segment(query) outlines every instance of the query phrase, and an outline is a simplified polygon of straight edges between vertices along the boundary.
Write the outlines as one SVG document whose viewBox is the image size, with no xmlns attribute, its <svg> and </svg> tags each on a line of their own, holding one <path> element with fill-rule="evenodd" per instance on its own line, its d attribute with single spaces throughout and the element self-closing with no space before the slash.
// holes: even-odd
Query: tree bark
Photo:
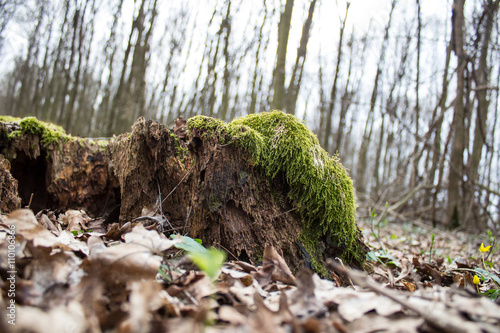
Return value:
<svg viewBox="0 0 500 333">
<path fill-rule="evenodd" d="M 24 132 L 18 122 L 0 122 L 0 156 L 4 156 L 10 163 L 10 173 L 18 181 L 18 193 L 22 206 L 29 206 L 35 213 L 40 210 L 49 208 L 58 209 L 68 209 L 72 208 L 83 209 L 94 215 L 99 215 L 111 210 L 119 200 L 118 182 L 112 174 L 106 154 L 105 148 L 93 141 L 62 136 L 49 143 L 45 142 L 42 132 L 32 133 Z M 9 138 L 14 131 L 18 131 L 19 135 Z"/>
<path fill-rule="evenodd" d="M 203 244 L 217 246 L 227 250 L 236 258 L 254 263 L 258 261 L 266 244 L 272 244 L 283 252 L 285 258 L 293 269 L 301 265 L 311 265 L 310 258 L 298 237 L 304 227 L 295 204 L 288 195 L 290 189 L 284 175 L 280 173 L 272 178 L 264 174 L 262 170 L 254 165 L 247 150 L 239 146 L 225 143 L 227 133 L 222 132 L 218 135 L 211 135 L 210 129 L 191 129 L 189 135 L 183 139 L 177 137 L 165 126 L 141 118 L 132 126 L 132 132 L 120 135 L 110 146 L 110 154 L 122 193 L 120 213 L 120 221 L 129 221 L 141 215 L 152 215 L 161 216 L 165 229 L 171 229 L 203 240 Z M 319 242 L 324 258 L 342 254 L 342 250 L 323 237 Z"/>
<path fill-rule="evenodd" d="M 462 185 L 464 172 L 463 157 L 465 146 L 465 130 L 464 81 L 464 72 L 466 65 L 466 55 L 464 49 L 464 0 L 455 0 L 453 6 L 453 27 L 452 32 L 454 51 L 458 59 L 457 70 L 457 80 L 456 95 L 454 107 L 454 116 L 450 130 L 453 134 L 448 177 L 447 210 L 447 225 L 450 227 L 459 226 L 463 218 Z"/>
<path fill-rule="evenodd" d="M 274 85 L 273 99 L 271 103 L 272 109 L 282 110 L 284 106 L 285 90 L 285 76 L 286 58 L 288 41 L 291 24 L 292 13 L 294 0 L 286 0 L 284 11 L 281 14 L 278 30 L 278 38 L 277 55 L 276 66 L 273 73 Z"/>
<path fill-rule="evenodd" d="M 296 105 L 302 79 L 303 70 L 306 56 L 307 52 L 307 45 L 309 40 L 310 34 L 310 30 L 312 23 L 316 0 L 312 0 L 309 7 L 308 14 L 307 18 L 303 26 L 302 33 L 299 46 L 297 53 L 296 60 L 293 68 L 292 73 L 286 94 L 286 100 L 285 102 L 286 106 L 285 110 L 289 113 L 295 115 Z"/>
<path fill-rule="evenodd" d="M 392 20 L 392 15 L 397 1 L 393 0 L 392 3 L 390 12 L 388 22 L 385 28 L 385 32 L 376 72 L 373 88 L 370 100 L 370 107 L 364 129 L 362 142 L 359 151 L 356 172 L 357 183 L 356 187 L 359 192 L 365 193 L 367 188 L 367 183 L 365 178 L 367 167 L 367 158 L 368 148 L 370 144 L 373 126 L 375 107 L 378 95 L 380 77 L 385 60 L 385 55 L 389 36 L 389 32 Z"/>
<path fill-rule="evenodd" d="M 481 159 L 483 147 L 486 143 L 488 110 L 489 105 L 487 89 L 476 89 L 477 110 L 476 114 L 474 136 L 473 146 L 468 163 L 468 183 L 466 197 L 467 208 L 464 220 L 464 227 L 469 228 L 475 228 L 482 230 L 486 228 L 486 221 L 474 216 L 477 211 L 476 206 L 475 185 L 479 180 L 479 166 Z M 476 87 L 487 87 L 490 81 L 489 76 L 488 55 L 492 31 L 499 5 L 499 0 L 495 1 L 489 0 L 484 6 L 483 16 L 485 19 L 484 27 L 478 26 L 477 36 L 481 39 L 481 46 L 479 52 L 479 62 L 475 77 Z"/>
<path fill-rule="evenodd" d="M 339 39 L 337 53 L 337 59 L 335 73 L 329 101 L 325 119 L 324 118 L 325 125 L 325 129 L 323 134 L 323 138 L 322 145 L 327 152 L 329 149 L 330 136 L 332 131 L 333 114 L 336 101 L 337 87 L 338 80 L 342 58 L 343 37 L 344 37 L 345 28 L 348 12 L 350 6 L 350 2 L 347 2 L 346 7 L 345 15 L 343 19 L 340 23 L 341 25 L 339 33 Z M 337 146 L 336 149 L 340 149 Z"/>
</svg>

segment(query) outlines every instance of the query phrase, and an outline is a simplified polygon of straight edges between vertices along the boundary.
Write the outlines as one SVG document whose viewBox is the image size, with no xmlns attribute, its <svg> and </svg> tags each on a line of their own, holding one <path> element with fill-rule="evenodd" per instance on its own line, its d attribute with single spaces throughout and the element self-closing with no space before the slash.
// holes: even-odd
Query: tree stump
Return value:
<svg viewBox="0 0 500 333">
<path fill-rule="evenodd" d="M 0 154 L 0 212 L 11 212 L 21 207 L 21 200 L 18 194 L 18 183 L 16 179 L 12 176 L 10 172 L 11 168 L 11 163 Z"/>
<path fill-rule="evenodd" d="M 94 215 L 99 215 L 115 206 L 119 199 L 118 182 L 109 170 L 106 149 L 107 142 L 103 145 L 91 140 L 72 137 L 66 134 L 63 129 L 52 124 L 39 121 L 34 118 L 15 119 L 14 117 L 0 120 L 0 153 L 9 161 L 11 174 L 18 183 L 18 193 L 22 206 L 29 206 L 35 212 L 47 208 L 61 209 L 82 208 Z M 7 209 L 2 208 L 2 212 L 8 212 L 13 210 L 11 206 Z"/>
<path fill-rule="evenodd" d="M 2 187 L 2 210 L 8 211 L 19 207 L 19 199 L 35 211 L 46 208 L 59 209 L 82 208 L 94 215 L 104 214 L 119 203 L 119 220 L 123 222 L 138 219 L 151 219 L 160 224 L 164 233 L 180 233 L 203 240 L 204 245 L 219 247 L 228 252 L 230 257 L 258 264 L 267 243 L 279 250 L 292 269 L 302 266 L 311 267 L 325 277 L 330 276 L 325 264 L 328 258 L 342 257 L 349 264 L 361 267 L 364 261 L 365 247 L 355 223 L 355 206 L 352 182 L 336 156 L 331 157 L 320 147 L 317 139 L 307 127 L 291 115 L 276 111 L 250 115 L 227 124 L 216 119 L 200 116 L 190 119 L 187 124 L 179 118 L 173 131 L 154 121 L 141 118 L 135 122 L 130 133 L 124 133 L 103 144 L 66 135 L 61 128 L 29 118 L 0 122 L 0 152 L 9 163 L 0 162 L 0 179 Z M 7 192 L 9 200 L 3 201 Z"/>
<path fill-rule="evenodd" d="M 204 244 L 223 248 L 233 257 L 255 263 L 262 259 L 262 252 L 266 244 L 271 244 L 282 251 L 284 257 L 293 269 L 301 265 L 310 266 L 323 275 L 328 276 L 325 263 L 326 258 L 340 257 L 357 267 L 361 266 L 364 260 L 364 245 L 354 221 L 354 195 L 350 179 L 336 157 L 330 157 L 320 148 L 315 136 L 293 116 L 278 112 L 250 116 L 229 124 L 207 117 L 196 117 L 188 120 L 188 135 L 182 140 L 165 126 L 141 118 L 133 125 L 131 134 L 122 134 L 109 144 L 110 157 L 121 188 L 120 220 L 127 221 L 142 214 L 160 214 L 169 228 L 203 240 Z M 293 170 L 303 163 L 310 170 Z M 261 122 L 269 128 L 255 130 Z M 274 156 L 278 162 L 270 161 L 268 156 Z M 256 138 L 263 141 L 256 146 Z M 290 148 L 287 144 L 298 145 Z"/>
</svg>

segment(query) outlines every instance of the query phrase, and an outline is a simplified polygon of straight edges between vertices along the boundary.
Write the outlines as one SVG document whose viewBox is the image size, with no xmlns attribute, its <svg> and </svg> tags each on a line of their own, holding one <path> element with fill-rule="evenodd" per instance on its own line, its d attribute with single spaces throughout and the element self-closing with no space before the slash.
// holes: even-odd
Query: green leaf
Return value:
<svg viewBox="0 0 500 333">
<path fill-rule="evenodd" d="M 203 271 L 212 279 L 216 278 L 226 258 L 226 253 L 220 250 L 212 248 L 204 252 L 194 252 L 189 254 L 190 259 Z"/>
<path fill-rule="evenodd" d="M 487 291 L 481 294 L 481 295 L 488 296 L 491 300 L 495 301 L 499 296 L 500 292 L 500 289 L 491 289 Z"/>
<path fill-rule="evenodd" d="M 75 236 L 79 235 L 78 234 L 78 231 L 74 230 L 70 232 Z"/>
<path fill-rule="evenodd" d="M 202 253 L 204 252 L 208 252 L 208 251 L 205 247 L 201 245 L 201 240 L 197 239 L 193 239 L 189 237 L 185 236 L 180 236 L 183 240 L 183 242 L 181 243 L 174 244 L 175 247 L 179 249 L 185 250 L 187 252 L 191 253 L 198 252 Z M 178 236 L 176 235 L 171 235 L 169 236 L 173 239 Z"/>
</svg>

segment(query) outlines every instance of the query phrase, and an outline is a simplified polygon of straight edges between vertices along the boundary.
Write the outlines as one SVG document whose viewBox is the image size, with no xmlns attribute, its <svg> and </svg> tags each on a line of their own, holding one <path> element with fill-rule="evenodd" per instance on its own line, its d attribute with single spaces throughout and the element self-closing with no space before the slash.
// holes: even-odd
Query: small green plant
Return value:
<svg viewBox="0 0 500 333">
<path fill-rule="evenodd" d="M 400 267 L 400 261 L 390 252 L 386 250 L 379 250 L 377 251 L 371 251 L 367 253 L 367 259 L 371 261 L 379 262 L 380 263 L 384 266 L 391 266 Z"/>
<path fill-rule="evenodd" d="M 433 232 L 431 235 L 431 241 L 429 253 L 429 262 L 433 261 L 432 260 L 433 248 L 435 240 L 435 235 Z"/>
<path fill-rule="evenodd" d="M 370 216 L 370 226 L 371 232 L 373 236 L 379 244 L 381 249 L 385 250 L 385 248 L 379 238 L 380 234 L 381 225 L 385 223 L 385 225 L 387 224 L 387 220 L 386 220 L 382 223 L 380 218 L 375 221 L 375 219 L 377 216 L 375 210 L 372 210 Z M 377 229 L 376 231 L 375 229 L 375 225 Z"/>
<path fill-rule="evenodd" d="M 214 248 L 207 249 L 202 245 L 202 241 L 199 239 L 195 239 L 185 236 L 180 236 L 184 242 L 175 244 L 174 246 L 187 252 L 188 256 L 195 265 L 209 276 L 213 281 L 217 278 L 221 268 L 226 258 L 226 254 L 224 251 Z M 177 235 L 171 235 L 171 239 L 177 237 Z M 160 274 L 165 277 L 165 275 L 160 269 Z"/>
</svg>

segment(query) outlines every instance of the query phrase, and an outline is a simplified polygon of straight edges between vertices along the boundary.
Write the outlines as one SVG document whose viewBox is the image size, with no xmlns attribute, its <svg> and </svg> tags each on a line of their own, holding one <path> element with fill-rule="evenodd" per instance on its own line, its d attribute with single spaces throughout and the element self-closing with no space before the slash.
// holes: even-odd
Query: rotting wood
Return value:
<svg viewBox="0 0 500 333">
<path fill-rule="evenodd" d="M 119 199 L 118 183 L 109 170 L 105 146 L 89 139 L 80 139 L 66 135 L 63 130 L 51 124 L 40 122 L 33 118 L 22 119 L 0 122 L 0 152 L 10 164 L 10 172 L 18 183 L 18 192 L 22 206 L 29 206 L 35 212 L 47 208 L 67 209 L 72 208 L 82 208 L 94 215 L 99 215 L 113 207 Z M 3 212 L 10 212 L 13 208 L 9 208 Z"/>
</svg>

